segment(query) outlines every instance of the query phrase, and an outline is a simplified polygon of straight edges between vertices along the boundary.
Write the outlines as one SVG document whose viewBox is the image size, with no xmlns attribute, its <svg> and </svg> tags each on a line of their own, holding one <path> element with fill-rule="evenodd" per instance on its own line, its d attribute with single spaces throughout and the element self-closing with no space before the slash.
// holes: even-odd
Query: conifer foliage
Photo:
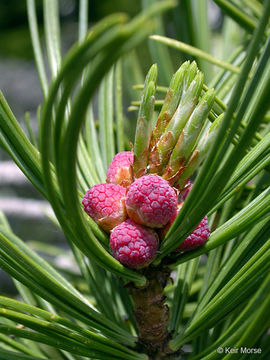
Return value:
<svg viewBox="0 0 270 360">
<path fill-rule="evenodd" d="M 109 15 L 88 29 L 88 0 L 79 0 L 78 40 L 62 58 L 58 0 L 43 1 L 45 44 L 50 73 L 49 79 L 45 69 L 34 0 L 27 0 L 27 13 L 34 54 L 44 99 L 37 111 L 38 135 L 28 126 L 29 133 L 24 132 L 5 99 L 4 94 L 0 93 L 0 144 L 34 186 L 50 203 L 55 214 L 54 221 L 63 231 L 79 271 L 62 271 L 39 254 L 39 244 L 33 249 L 15 235 L 4 214 L 0 213 L 0 267 L 11 276 L 20 296 L 18 300 L 0 295 L 0 359 L 56 360 L 105 359 L 141 360 L 235 358 L 233 352 L 224 354 L 225 348 L 236 348 L 243 359 L 259 352 L 262 359 L 268 359 L 270 352 L 269 318 L 270 298 L 270 134 L 269 109 L 270 87 L 270 49 L 269 32 L 270 0 L 261 1 L 233 0 L 214 1 L 223 13 L 223 23 L 219 38 L 223 56 L 213 56 L 211 45 L 216 38 L 210 28 L 208 17 L 209 1 L 142 0 L 140 13 L 131 20 L 123 13 Z M 149 70 L 144 80 L 139 44 L 148 38 Z M 138 119 L 134 138 L 128 137 L 130 124 L 123 104 L 131 100 L 130 114 Z M 94 95 L 98 97 L 97 112 L 93 110 L 92 102 Z M 169 28 L 175 38 L 164 36 Z"/>
</svg>

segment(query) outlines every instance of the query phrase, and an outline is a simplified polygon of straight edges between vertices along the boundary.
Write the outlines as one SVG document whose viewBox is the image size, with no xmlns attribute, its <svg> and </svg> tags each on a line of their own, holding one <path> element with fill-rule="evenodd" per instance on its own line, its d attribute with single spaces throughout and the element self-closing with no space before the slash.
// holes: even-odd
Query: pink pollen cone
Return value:
<svg viewBox="0 0 270 360">
<path fill-rule="evenodd" d="M 111 163 L 108 168 L 107 173 L 107 177 L 106 181 L 109 183 L 117 184 L 122 186 L 127 187 L 133 182 L 133 173 L 132 169 L 133 163 L 133 153 L 129 151 L 125 151 L 127 152 L 121 152 L 115 155 Z"/>
<path fill-rule="evenodd" d="M 126 208 L 129 217 L 138 223 L 153 228 L 160 228 L 166 225 L 175 213 L 177 206 L 177 196 L 173 188 L 169 184 L 168 182 L 159 176 L 155 175 L 146 175 L 141 177 L 131 184 L 128 191 L 126 199 Z"/>
<path fill-rule="evenodd" d="M 112 230 L 110 238 L 110 245 L 113 251 L 113 255 L 119 262 L 128 267 L 137 269 L 142 268 L 148 265 L 155 257 L 158 246 L 158 237 L 157 233 L 153 230 L 143 226 L 136 223 L 130 219 L 126 220 Z"/>
<path fill-rule="evenodd" d="M 125 199 L 126 193 L 126 189 L 120 185 L 110 184 L 97 184 L 90 188 L 86 193 L 83 198 L 82 203 L 84 207 L 84 211 L 103 229 L 108 232 L 118 225 L 126 219 Z"/>
<path fill-rule="evenodd" d="M 198 225 L 193 231 L 193 232 L 174 250 L 178 252 L 180 251 L 184 252 L 192 250 L 197 248 L 203 245 L 208 239 L 210 235 L 210 229 L 209 229 L 207 216 L 205 216 Z M 174 221 L 177 215 L 181 209 L 183 205 L 183 203 L 179 203 L 175 214 L 164 229 L 162 229 L 160 233 L 162 239 L 163 239 Z"/>
</svg>

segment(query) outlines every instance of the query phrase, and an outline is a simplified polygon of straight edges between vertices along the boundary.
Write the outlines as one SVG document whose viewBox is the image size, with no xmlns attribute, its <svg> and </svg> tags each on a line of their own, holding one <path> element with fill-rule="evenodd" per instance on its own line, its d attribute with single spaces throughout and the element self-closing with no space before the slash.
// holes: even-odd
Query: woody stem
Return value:
<svg viewBox="0 0 270 360">
<path fill-rule="evenodd" d="M 169 335 L 168 331 L 169 313 L 169 307 L 165 304 L 166 298 L 164 293 L 164 289 L 170 276 L 170 270 L 167 268 L 156 268 L 150 267 L 145 270 L 144 274 L 148 280 L 146 285 L 143 287 L 136 287 L 133 283 L 129 290 L 134 302 L 134 312 L 137 328 L 139 333 L 138 350 L 147 353 L 152 360 L 160 359 L 172 352 L 168 347 Z"/>
</svg>

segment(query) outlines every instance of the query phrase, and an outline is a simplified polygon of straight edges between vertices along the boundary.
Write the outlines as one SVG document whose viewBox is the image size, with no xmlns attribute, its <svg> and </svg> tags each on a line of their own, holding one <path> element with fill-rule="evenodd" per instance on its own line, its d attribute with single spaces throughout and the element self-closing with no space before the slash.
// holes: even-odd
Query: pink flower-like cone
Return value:
<svg viewBox="0 0 270 360">
<path fill-rule="evenodd" d="M 166 225 L 175 213 L 177 206 L 177 196 L 173 188 L 168 183 L 168 182 L 159 176 L 155 175 L 146 175 L 141 177 L 131 184 L 128 191 L 126 199 L 126 208 L 129 217 L 137 223 L 153 228 L 160 228 Z"/>
<path fill-rule="evenodd" d="M 84 211 L 103 229 L 108 232 L 118 225 L 126 219 L 125 199 L 126 193 L 126 189 L 121 186 L 113 184 L 97 184 L 90 188 L 85 194 L 83 198 L 82 203 L 84 207 Z"/>
<path fill-rule="evenodd" d="M 145 227 L 136 223 L 130 219 L 127 219 L 111 231 L 110 240 L 110 245 L 113 252 L 113 255 L 119 262 L 128 267 L 137 269 L 142 268 L 148 265 L 155 257 L 158 246 L 158 237 L 157 233 L 153 230 Z"/>
<path fill-rule="evenodd" d="M 125 151 L 127 152 L 121 152 L 115 155 L 107 170 L 107 176 L 106 181 L 109 183 L 117 184 L 126 187 L 130 185 L 133 181 L 133 173 L 132 169 L 133 161 L 133 153 L 129 151 Z"/>
<path fill-rule="evenodd" d="M 177 247 L 175 251 L 180 251 L 184 252 L 192 250 L 197 248 L 203 245 L 208 239 L 210 235 L 210 229 L 209 229 L 207 216 L 205 216 L 199 224 L 191 234 Z"/>
<path fill-rule="evenodd" d="M 180 251 L 184 252 L 192 250 L 197 248 L 201 246 L 208 240 L 210 233 L 210 229 L 209 229 L 207 216 L 205 216 L 199 224 L 193 231 L 193 232 L 174 250 L 178 252 Z M 183 203 L 179 203 L 175 214 L 171 220 L 169 222 L 166 227 L 163 228 L 160 233 L 161 237 L 163 239 L 174 221 L 177 215 L 181 209 L 183 205 Z"/>
</svg>

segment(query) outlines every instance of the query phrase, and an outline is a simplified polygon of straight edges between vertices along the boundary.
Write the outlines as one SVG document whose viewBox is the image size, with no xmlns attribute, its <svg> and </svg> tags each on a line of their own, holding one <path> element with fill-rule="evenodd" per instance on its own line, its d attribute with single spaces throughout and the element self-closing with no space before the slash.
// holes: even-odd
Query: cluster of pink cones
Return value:
<svg viewBox="0 0 270 360">
<path fill-rule="evenodd" d="M 116 154 L 108 168 L 107 175 L 107 183 L 99 184 L 95 185 L 88 190 L 84 196 L 82 202 L 85 212 L 102 228 L 107 232 L 110 232 L 110 244 L 112 251 L 114 257 L 125 266 L 138 269 L 145 267 L 152 262 L 156 255 L 160 241 L 165 235 L 180 210 L 182 205 L 192 186 L 190 181 L 185 188 L 180 194 L 165 180 L 160 176 L 154 174 L 144 175 L 134 180 L 133 171 L 133 153 L 128 151 Z M 176 251 L 188 251 L 204 244 L 208 238 L 210 233 L 206 216 L 193 232 L 185 241 L 180 244 Z"/>
</svg>

